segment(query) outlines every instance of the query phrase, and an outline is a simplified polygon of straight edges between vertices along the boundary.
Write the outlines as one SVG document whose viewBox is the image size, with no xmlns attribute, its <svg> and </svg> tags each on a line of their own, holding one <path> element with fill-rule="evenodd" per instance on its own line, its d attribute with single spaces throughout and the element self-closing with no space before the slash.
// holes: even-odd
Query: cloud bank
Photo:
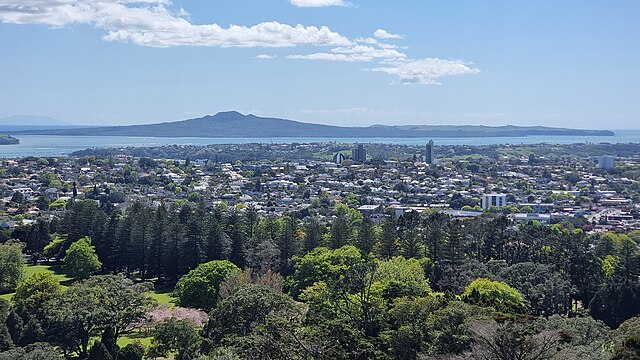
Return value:
<svg viewBox="0 0 640 360">
<path fill-rule="evenodd" d="M 102 38 L 107 41 L 125 41 L 145 46 L 160 47 L 183 46 L 248 47 L 289 47 L 305 45 L 324 46 L 350 45 L 350 40 L 325 26 L 321 27 L 283 24 L 274 21 L 260 23 L 252 26 L 234 25 L 225 28 L 217 24 L 198 25 L 190 23 L 186 18 L 187 13 L 183 8 L 172 12 L 169 8 L 170 0 L 115 0 L 111 1 L 99 0 L 0 0 L 0 21 L 5 23 L 24 24 L 40 24 L 61 27 L 77 24 L 87 24 L 108 31 Z"/>
<path fill-rule="evenodd" d="M 137 45 L 162 48 L 177 46 L 235 47 L 258 48 L 325 47 L 325 51 L 286 55 L 286 59 L 350 62 L 378 62 L 378 66 L 367 70 L 396 76 L 404 84 L 439 84 L 442 77 L 479 73 L 478 69 L 463 61 L 434 58 L 412 59 L 389 41 L 405 38 L 401 35 L 394 34 L 382 29 L 375 30 L 372 37 L 352 39 L 325 26 L 291 25 L 275 21 L 263 22 L 251 26 L 243 25 L 232 25 L 225 27 L 215 24 L 195 24 L 190 21 L 188 12 L 181 8 L 175 9 L 170 0 L 0 0 L 0 22 L 15 24 L 37 24 L 60 28 L 76 25 L 88 25 L 105 31 L 103 40 L 133 43 Z M 300 7 L 351 6 L 345 0 L 290 0 L 291 4 Z M 272 59 L 277 56 L 269 54 L 259 54 L 256 59 Z"/>
</svg>

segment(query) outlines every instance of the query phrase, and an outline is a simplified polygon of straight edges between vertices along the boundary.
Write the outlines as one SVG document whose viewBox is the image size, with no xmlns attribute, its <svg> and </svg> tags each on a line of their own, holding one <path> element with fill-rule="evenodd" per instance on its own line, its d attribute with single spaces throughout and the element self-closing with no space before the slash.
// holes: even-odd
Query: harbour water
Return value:
<svg viewBox="0 0 640 360">
<path fill-rule="evenodd" d="M 265 138 L 200 138 L 144 137 L 90 136 L 62 136 L 40 135 L 15 135 L 21 141 L 18 145 L 0 145 L 0 158 L 10 158 L 30 156 L 61 156 L 68 155 L 72 152 L 89 148 L 130 147 L 172 145 L 198 145 L 221 144 L 261 143 L 299 143 L 322 142 L 365 143 L 382 143 L 406 145 L 424 145 L 431 139 L 427 138 Z M 640 143 L 640 130 L 615 130 L 616 136 L 597 136 L 593 137 L 583 136 L 535 136 L 506 138 L 490 137 L 466 138 L 433 138 L 436 145 L 482 145 L 505 144 L 531 144 L 546 143 L 550 144 L 595 143 Z"/>
</svg>

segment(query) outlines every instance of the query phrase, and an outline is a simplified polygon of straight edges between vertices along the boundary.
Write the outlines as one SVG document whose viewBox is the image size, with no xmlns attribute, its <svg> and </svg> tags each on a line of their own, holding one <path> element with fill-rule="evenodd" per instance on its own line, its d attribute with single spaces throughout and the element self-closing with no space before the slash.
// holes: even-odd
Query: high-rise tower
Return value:
<svg viewBox="0 0 640 360">
<path fill-rule="evenodd" d="M 429 164 L 433 164 L 435 163 L 434 150 L 434 144 L 433 140 L 430 140 L 426 145 L 426 147 L 425 162 Z"/>
</svg>

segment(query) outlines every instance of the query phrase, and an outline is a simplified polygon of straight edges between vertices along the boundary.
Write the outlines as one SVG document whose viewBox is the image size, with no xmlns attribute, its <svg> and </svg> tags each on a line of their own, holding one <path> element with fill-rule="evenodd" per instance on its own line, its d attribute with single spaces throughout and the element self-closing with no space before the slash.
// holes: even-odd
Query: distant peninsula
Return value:
<svg viewBox="0 0 640 360">
<path fill-rule="evenodd" d="M 345 127 L 307 123 L 277 118 L 259 117 L 251 114 L 247 115 L 232 111 L 187 120 L 141 125 L 35 130 L 12 131 L 12 134 L 77 136 L 130 136 L 163 137 L 250 138 L 314 137 L 323 138 L 408 138 L 423 137 L 428 138 L 451 137 L 514 137 L 539 136 L 614 136 L 614 132 L 607 130 L 589 130 L 534 126 L 527 127 L 517 126 L 487 126 L 417 125 L 392 126 L 376 125 L 365 127 Z"/>
<path fill-rule="evenodd" d="M 12 145 L 19 144 L 19 139 L 13 137 L 5 134 L 0 134 L 0 145 Z"/>
</svg>

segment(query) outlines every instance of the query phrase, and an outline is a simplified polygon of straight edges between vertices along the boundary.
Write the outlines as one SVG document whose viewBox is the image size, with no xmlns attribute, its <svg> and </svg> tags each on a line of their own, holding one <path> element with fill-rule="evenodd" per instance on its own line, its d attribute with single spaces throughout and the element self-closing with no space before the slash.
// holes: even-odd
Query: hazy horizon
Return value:
<svg viewBox="0 0 640 360">
<path fill-rule="evenodd" d="M 324 0 L 244 0 L 212 3 L 189 0 L 91 0 L 0 0 L 0 66 L 4 69 L 0 89 L 0 117 L 29 114 L 50 117 L 74 124 L 106 126 L 158 123 L 195 118 L 230 110 L 311 123 L 345 126 L 394 125 L 437 125 L 538 126 L 613 130 L 638 129 L 640 120 L 640 63 L 640 2 L 586 3 L 581 1 L 520 3 L 448 1 L 444 3 Z"/>
<path fill-rule="evenodd" d="M 188 120 L 216 115 L 218 113 L 212 113 L 190 118 L 178 119 L 171 121 L 140 123 L 131 123 L 113 124 L 105 123 L 101 124 L 95 123 L 73 123 L 60 119 L 38 115 L 16 115 L 5 117 L 0 117 L 0 128 L 4 127 L 21 126 L 30 127 L 28 126 L 42 127 L 50 125 L 60 127 L 72 126 L 73 127 L 99 127 L 120 126 L 143 125 L 148 125 Z M 419 124 L 417 123 L 391 124 L 371 123 L 373 124 L 356 124 L 352 125 L 346 124 L 333 124 L 329 123 L 304 121 L 290 118 L 285 118 L 269 115 L 245 114 L 241 115 L 252 115 L 264 118 L 273 118 L 296 121 L 303 123 L 327 125 L 333 126 L 350 127 L 390 126 L 421 126 L 425 125 L 440 126 L 479 126 L 496 127 L 507 126 L 530 127 L 540 126 L 592 130 L 609 130 L 614 131 L 618 130 L 622 131 L 629 130 L 640 130 L 640 126 L 636 127 L 620 128 L 605 128 L 567 127 L 560 125 L 555 126 L 547 125 L 522 124 L 518 125 L 512 124 L 498 124 L 494 125 L 482 124 L 468 124 L 462 123 L 458 124 L 440 123 Z M 31 124 L 23 125 L 16 123 L 2 123 L 5 119 L 23 117 L 27 118 L 31 117 L 40 118 L 44 118 L 59 122 L 61 123 L 41 124 Z M 229 110 L 223 112 L 236 111 L 234 110 Z"/>
</svg>

